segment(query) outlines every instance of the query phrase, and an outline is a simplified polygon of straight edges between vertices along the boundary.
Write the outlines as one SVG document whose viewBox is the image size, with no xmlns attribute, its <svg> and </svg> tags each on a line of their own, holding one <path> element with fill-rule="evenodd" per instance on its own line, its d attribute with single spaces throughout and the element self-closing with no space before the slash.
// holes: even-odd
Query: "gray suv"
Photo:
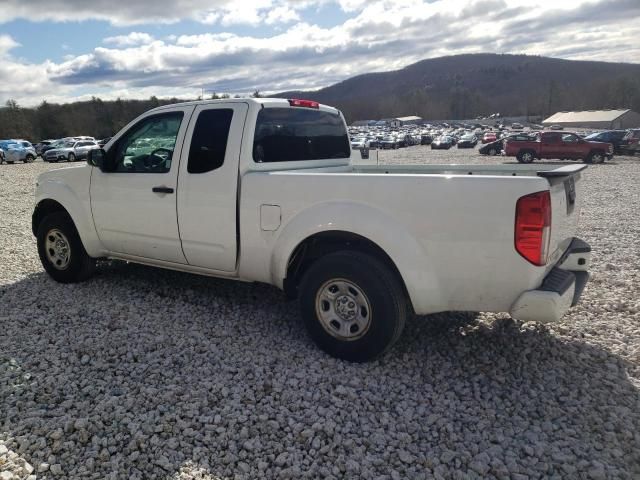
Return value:
<svg viewBox="0 0 640 480">
<path fill-rule="evenodd" d="M 71 140 L 63 143 L 55 148 L 46 151 L 44 155 L 44 160 L 51 163 L 52 162 L 66 161 L 71 162 L 86 159 L 89 150 L 94 149 L 99 147 L 95 141 L 88 141 L 90 140 L 80 141 Z"/>
</svg>

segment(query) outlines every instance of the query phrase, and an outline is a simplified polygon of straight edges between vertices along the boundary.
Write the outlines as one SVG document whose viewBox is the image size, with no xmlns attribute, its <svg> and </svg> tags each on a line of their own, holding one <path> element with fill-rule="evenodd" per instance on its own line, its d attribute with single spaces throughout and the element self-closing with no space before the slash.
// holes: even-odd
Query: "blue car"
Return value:
<svg viewBox="0 0 640 480">
<path fill-rule="evenodd" d="M 21 162 L 30 163 L 34 161 L 37 155 L 35 149 L 31 143 L 25 140 L 4 140 L 0 142 L 0 148 L 4 153 L 2 161 L 9 163 Z"/>
</svg>

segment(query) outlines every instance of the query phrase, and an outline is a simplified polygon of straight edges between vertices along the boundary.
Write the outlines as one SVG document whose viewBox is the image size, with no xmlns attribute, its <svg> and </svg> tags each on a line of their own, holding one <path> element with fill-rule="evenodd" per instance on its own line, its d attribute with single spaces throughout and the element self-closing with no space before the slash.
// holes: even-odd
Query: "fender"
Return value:
<svg viewBox="0 0 640 480">
<path fill-rule="evenodd" d="M 97 258 L 104 256 L 106 252 L 98 237 L 94 224 L 91 212 L 89 190 L 91 170 L 89 166 L 55 170 L 42 174 L 38 179 L 36 190 L 36 206 L 44 200 L 54 200 L 63 206 L 70 216 L 74 223 L 87 253 L 91 256 Z M 80 186 L 80 193 L 73 189 L 64 181 L 68 178 L 73 185 Z"/>
<path fill-rule="evenodd" d="M 439 283 L 430 265 L 428 254 L 412 233 L 386 213 L 370 206 L 359 203 L 342 201 L 318 204 L 299 212 L 286 223 L 276 241 L 270 261 L 271 282 L 282 289 L 291 255 L 299 244 L 312 235 L 327 231 L 342 231 L 359 235 L 368 239 L 384 250 L 395 264 L 403 279 L 416 313 L 425 314 L 444 310 L 438 304 L 441 298 Z"/>
</svg>

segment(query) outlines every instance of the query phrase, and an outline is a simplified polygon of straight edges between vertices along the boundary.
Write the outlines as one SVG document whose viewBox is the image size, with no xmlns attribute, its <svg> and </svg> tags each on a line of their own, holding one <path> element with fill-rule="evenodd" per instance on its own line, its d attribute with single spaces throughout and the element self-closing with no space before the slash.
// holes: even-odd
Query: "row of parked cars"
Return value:
<svg viewBox="0 0 640 480">
<path fill-rule="evenodd" d="M 463 124 L 459 125 L 450 125 L 445 123 L 433 125 L 413 125 L 397 128 L 376 126 L 368 127 L 350 127 L 349 132 L 352 148 L 357 149 L 369 148 L 392 149 L 407 147 L 414 145 L 430 145 L 434 149 L 448 149 L 456 145 L 460 148 L 474 148 L 479 142 L 486 143 L 494 141 L 509 133 L 509 130 L 522 130 L 524 126 L 514 123 L 510 129 L 504 125 L 500 124 L 493 127 L 478 124 L 474 125 Z"/>
<path fill-rule="evenodd" d="M 409 126 L 397 129 L 382 127 L 351 127 L 352 148 L 362 149 L 367 148 L 394 149 L 414 145 L 430 145 L 431 149 L 474 148 L 479 144 L 483 144 L 477 151 L 484 155 L 500 155 L 515 156 L 521 163 L 528 163 L 536 159 L 546 158 L 563 159 L 578 159 L 590 163 L 600 163 L 617 155 L 631 155 L 640 154 L 640 129 L 566 132 L 555 129 L 544 131 L 531 127 L 525 131 L 521 124 L 513 124 L 510 129 L 501 124 L 493 127 L 461 125 L 463 126 L 439 125 Z"/>
<path fill-rule="evenodd" d="M 384 127 L 352 127 L 350 131 L 351 143 L 353 149 L 394 149 L 417 145 L 428 145 L 433 149 L 449 149 L 453 147 L 462 148 L 474 148 L 480 143 L 485 144 L 494 142 L 510 134 L 512 130 L 523 129 L 522 125 L 517 124 L 509 130 L 503 125 L 492 127 L 481 125 L 455 125 L 441 124 L 439 125 L 408 126 L 395 129 Z M 493 154 L 501 153 L 498 148 Z"/>
<path fill-rule="evenodd" d="M 58 162 L 63 161 L 70 162 L 86 159 L 88 150 L 102 146 L 110 139 L 97 140 L 93 137 L 87 136 L 77 136 L 75 137 L 67 137 L 55 140 L 43 140 L 34 145 L 30 142 L 22 139 L 18 140 L 13 139 L 0 141 L 0 163 L 15 163 L 20 162 L 29 163 L 34 161 L 38 157 L 42 157 L 43 161 L 52 162 Z"/>
</svg>

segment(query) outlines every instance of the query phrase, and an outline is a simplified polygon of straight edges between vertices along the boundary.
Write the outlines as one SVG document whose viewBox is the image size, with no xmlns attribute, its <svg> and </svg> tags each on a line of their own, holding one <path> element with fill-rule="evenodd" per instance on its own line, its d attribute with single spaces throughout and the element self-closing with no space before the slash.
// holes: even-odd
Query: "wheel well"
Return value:
<svg viewBox="0 0 640 480">
<path fill-rule="evenodd" d="M 49 199 L 45 199 L 38 203 L 34 210 L 32 217 L 32 231 L 34 235 L 37 235 L 37 230 L 42 220 L 47 216 L 53 213 L 58 212 L 64 212 L 68 214 L 66 210 L 61 204 L 54 200 Z"/>
<path fill-rule="evenodd" d="M 312 235 L 300 243 L 295 249 L 289 258 L 286 276 L 284 280 L 284 290 L 289 298 L 297 298 L 299 284 L 306 270 L 318 259 L 327 254 L 342 250 L 349 250 L 358 251 L 370 255 L 388 267 L 397 278 L 410 304 L 411 302 L 403 278 L 394 262 L 382 248 L 367 238 L 353 233 L 340 231 L 329 231 Z"/>
</svg>

